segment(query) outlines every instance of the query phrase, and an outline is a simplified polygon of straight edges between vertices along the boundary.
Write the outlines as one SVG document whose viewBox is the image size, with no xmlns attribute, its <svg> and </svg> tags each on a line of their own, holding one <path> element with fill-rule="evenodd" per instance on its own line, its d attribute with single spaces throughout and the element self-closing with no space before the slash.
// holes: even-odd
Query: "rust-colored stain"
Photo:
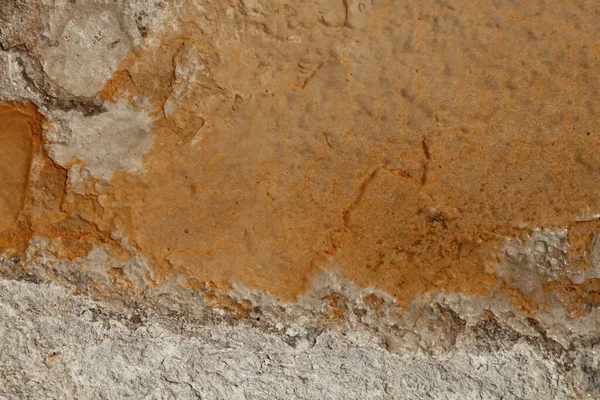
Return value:
<svg viewBox="0 0 600 400">
<path fill-rule="evenodd" d="M 106 244 L 115 256 L 124 256 L 124 250 L 111 239 L 106 225 L 102 221 L 102 211 L 96 197 L 92 195 L 84 196 L 69 192 L 67 188 L 67 171 L 53 162 L 46 154 L 43 147 L 45 143 L 42 134 L 43 117 L 33 104 L 5 103 L 0 105 L 0 139 L 3 145 L 0 151 L 0 174 L 3 178 L 0 189 L 3 197 L 9 198 L 0 209 L 0 252 L 22 257 L 32 238 L 37 237 L 50 239 L 57 257 L 71 260 L 85 256 L 98 244 Z"/>
<path fill-rule="evenodd" d="M 371 295 L 366 296 L 363 300 L 366 306 L 375 312 L 378 316 L 382 316 L 383 312 L 382 308 L 384 304 L 385 300 L 379 297 L 374 294 L 369 294 Z"/>
<path fill-rule="evenodd" d="M 420 13 L 396 1 L 349 24 L 324 23 L 315 5 L 300 5 L 296 14 L 286 5 L 248 23 L 233 24 L 217 4 L 200 11 L 185 3 L 174 12 L 172 30 L 166 30 L 158 45 L 134 48 L 100 95 L 106 102 L 126 98 L 134 108 L 143 104 L 154 118 L 154 148 L 144 157 L 145 176 L 118 172 L 111 180 L 100 211 L 93 197 L 71 198 L 70 209 L 51 214 L 83 225 L 68 236 L 93 243 L 108 243 L 110 229 L 121 231 L 135 248 L 148 257 L 156 285 L 184 276 L 189 287 L 227 291 L 233 282 L 266 291 L 283 300 L 293 300 L 311 287 L 315 275 L 333 268 L 360 285 L 376 287 L 394 296 L 402 306 L 427 293 L 455 292 L 478 297 L 497 291 L 513 291 L 498 281 L 494 268 L 505 237 L 526 235 L 531 228 L 572 228 L 577 249 L 588 249 L 596 227 L 580 228 L 575 218 L 600 211 L 600 137 L 596 117 L 600 104 L 599 46 L 588 32 L 597 22 L 594 12 L 580 14 L 577 30 L 562 26 L 560 15 L 549 12 L 530 18 L 528 11 L 496 7 L 484 0 L 467 4 L 463 14 L 450 18 L 451 11 L 434 2 L 423 2 Z M 576 300 L 594 288 L 579 288 L 573 292 L 564 282 L 546 286 Z M 51 175 L 57 181 L 56 196 L 64 189 L 64 170 Z M 20 209 L 16 204 L 2 221 L 13 220 Z M 561 1 L 550 1 L 549 9 L 559 12 Z M 305 37 L 291 40 L 287 28 Z M 194 21 L 213 21 L 213 30 Z M 478 15 L 477 25 L 464 15 Z M 283 23 L 293 16 L 298 24 Z"/>
<path fill-rule="evenodd" d="M 31 166 L 33 149 L 33 135 L 32 130 L 39 129 L 39 122 L 37 114 L 32 106 L 9 104 L 0 106 L 0 163 L 0 231 L 7 229 L 16 221 L 24 206 Z"/>
</svg>

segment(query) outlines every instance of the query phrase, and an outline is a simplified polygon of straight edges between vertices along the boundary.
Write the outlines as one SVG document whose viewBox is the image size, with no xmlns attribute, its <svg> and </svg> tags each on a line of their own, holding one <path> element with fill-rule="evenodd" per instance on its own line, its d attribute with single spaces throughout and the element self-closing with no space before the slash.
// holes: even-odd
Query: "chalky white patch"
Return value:
<svg viewBox="0 0 600 400">
<path fill-rule="evenodd" d="M 132 110 L 126 102 L 121 101 L 115 104 L 106 103 L 107 112 L 91 117 L 85 117 L 82 113 L 72 110 L 67 112 L 59 111 L 52 111 L 48 117 L 52 126 L 46 137 L 51 143 L 48 147 L 48 151 L 53 160 L 62 166 L 68 168 L 79 161 L 85 163 L 85 168 L 95 177 L 99 178 L 110 179 L 117 170 L 135 173 L 143 172 L 142 156 L 149 151 L 152 146 L 154 138 L 150 130 L 152 120 L 145 112 Z"/>
</svg>

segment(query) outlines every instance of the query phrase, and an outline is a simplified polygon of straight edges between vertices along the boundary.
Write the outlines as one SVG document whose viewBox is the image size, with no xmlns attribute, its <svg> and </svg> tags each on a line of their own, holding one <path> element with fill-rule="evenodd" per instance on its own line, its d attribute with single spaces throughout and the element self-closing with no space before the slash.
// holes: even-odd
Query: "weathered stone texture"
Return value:
<svg viewBox="0 0 600 400">
<path fill-rule="evenodd" d="M 600 335 L 600 133 L 596 122 L 600 103 L 600 2 L 587 0 L 503 1 L 374 0 L 282 1 L 0 0 L 0 273 L 7 291 L 1 302 L 11 358 L 0 362 L 7 396 L 26 396 L 28 388 L 42 394 L 43 381 L 58 379 L 48 397 L 93 397 L 94 378 L 90 360 L 97 360 L 108 382 L 105 397 L 219 397 L 236 388 L 239 398 L 314 398 L 331 387 L 331 398 L 397 398 L 404 390 L 414 397 L 454 392 L 458 398 L 567 398 L 599 395 L 597 345 Z M 175 330 L 158 339 L 141 334 L 151 326 L 141 320 L 131 332 L 104 323 L 106 342 L 125 361 L 113 363 L 92 348 L 100 325 L 61 306 L 52 308 L 34 300 L 35 294 L 126 309 L 152 309 L 165 328 L 179 329 L 170 312 L 192 320 L 190 328 L 215 335 L 236 333 L 233 347 L 243 353 L 229 356 L 230 346 L 206 338 L 196 341 Z M 32 303 L 55 328 L 73 322 L 77 327 L 64 332 L 64 355 L 31 360 L 32 375 L 25 374 L 21 353 L 32 339 L 37 353 L 48 350 L 31 337 L 50 338 L 38 314 L 18 311 L 17 288 L 29 291 Z M 207 372 L 163 372 L 166 347 L 183 356 L 176 361 L 215 371 L 218 388 Z M 503 368 L 523 375 L 514 391 Z M 352 342 L 356 332 L 367 332 L 373 343 Z M 302 339 L 312 344 L 296 355 L 294 347 Z M 315 353 L 323 376 L 310 371 Z M 275 370 L 263 367 L 283 353 Z M 214 352 L 211 361 L 200 361 L 203 351 Z M 115 376 L 117 368 L 128 371 L 124 380 Z M 350 361 L 362 365 L 355 371 L 345 367 Z M 511 358 L 520 357 L 527 366 L 520 368 Z M 264 354 L 255 348 L 254 340 L 264 344 Z M 45 373 L 42 365 L 61 365 Z M 483 367 L 486 376 L 473 377 Z M 158 353 L 146 356 L 143 347 Z"/>
</svg>

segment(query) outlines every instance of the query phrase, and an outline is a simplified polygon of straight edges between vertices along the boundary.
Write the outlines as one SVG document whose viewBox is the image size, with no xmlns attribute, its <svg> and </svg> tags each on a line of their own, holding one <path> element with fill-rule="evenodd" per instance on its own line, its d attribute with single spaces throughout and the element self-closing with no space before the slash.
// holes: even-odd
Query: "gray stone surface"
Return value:
<svg viewBox="0 0 600 400">
<path fill-rule="evenodd" d="M 229 324 L 225 322 L 197 324 L 176 318 L 165 318 L 157 314 L 146 315 L 143 320 L 118 312 L 114 305 L 82 296 L 74 296 L 63 288 L 53 285 L 1 280 L 0 285 L 0 355 L 0 397 L 7 399 L 25 398 L 38 399 L 322 399 L 560 399 L 597 398 L 599 357 L 597 344 L 586 349 L 573 347 L 563 359 L 577 358 L 580 366 L 572 367 L 561 363 L 558 357 L 548 357 L 535 343 L 516 337 L 511 346 L 506 346 L 506 337 L 487 338 L 503 347 L 491 351 L 476 346 L 474 333 L 462 334 L 450 351 L 435 355 L 422 351 L 406 349 L 395 354 L 380 347 L 371 332 L 361 329 L 344 331 L 324 330 L 311 338 L 301 337 L 291 345 L 284 339 L 285 334 L 270 333 L 246 323 Z"/>
</svg>

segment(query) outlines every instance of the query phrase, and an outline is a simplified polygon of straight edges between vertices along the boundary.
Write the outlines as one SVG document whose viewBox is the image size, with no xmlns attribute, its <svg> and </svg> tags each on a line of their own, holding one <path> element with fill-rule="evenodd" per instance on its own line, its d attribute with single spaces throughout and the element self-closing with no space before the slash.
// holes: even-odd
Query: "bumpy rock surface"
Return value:
<svg viewBox="0 0 600 400">
<path fill-rule="evenodd" d="M 474 398 L 536 399 L 600 398 L 600 158 L 597 120 L 600 98 L 600 2 L 547 0 L 538 2 L 399 0 L 274 1 L 0 0 L 0 348 L 0 395 L 9 398 L 332 398 Z"/>
</svg>

